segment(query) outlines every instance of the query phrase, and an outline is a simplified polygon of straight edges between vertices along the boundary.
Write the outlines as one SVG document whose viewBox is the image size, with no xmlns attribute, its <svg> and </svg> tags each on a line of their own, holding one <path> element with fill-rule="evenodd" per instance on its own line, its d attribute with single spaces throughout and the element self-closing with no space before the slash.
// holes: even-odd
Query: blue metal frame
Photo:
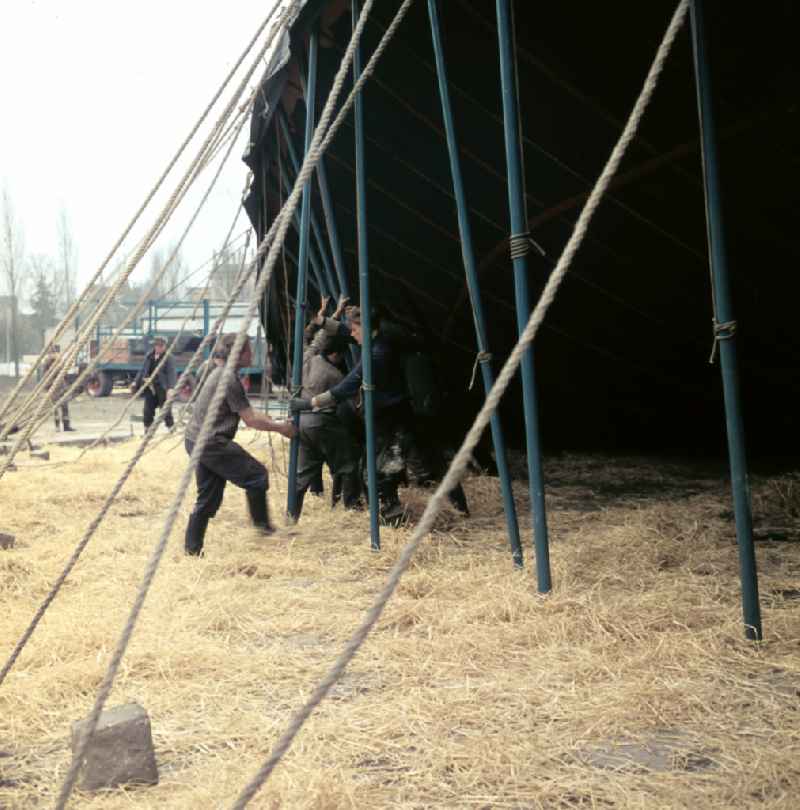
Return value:
<svg viewBox="0 0 800 810">
<path fill-rule="evenodd" d="M 517 90 L 518 86 L 513 42 L 514 34 L 510 0 L 496 0 L 499 51 L 510 215 L 512 234 L 524 234 L 527 230 L 527 224 Z M 538 410 L 532 349 L 528 349 L 523 356 L 521 364 L 525 418 L 529 488 L 534 534 L 538 591 L 545 594 L 552 589 L 547 528 L 538 423 Z M 517 323 L 519 333 L 525 329 L 531 313 L 527 276 L 527 259 L 524 255 L 513 260 Z"/>
<path fill-rule="evenodd" d="M 357 220 L 358 242 L 358 258 L 361 314 L 363 339 L 361 352 L 368 480 L 368 494 L 370 517 L 371 548 L 376 551 L 380 549 L 380 535 L 378 519 L 378 504 L 372 366 L 372 347 L 368 247 L 364 142 L 364 122 L 362 92 L 356 95 L 354 106 Z M 357 82 L 361 72 L 361 56 L 360 45 L 356 45 L 353 55 L 353 83 Z M 352 27 L 355 31 L 360 11 L 360 0 L 352 0 Z"/>
<path fill-rule="evenodd" d="M 713 104 L 713 86 L 707 51 L 708 46 L 704 0 L 691 0 L 692 35 L 703 162 L 706 212 L 715 310 L 715 341 L 718 337 L 726 416 L 728 443 L 739 559 L 745 632 L 748 639 L 761 640 L 763 636 L 759 602 L 757 570 L 752 531 L 751 501 L 747 470 L 743 422 L 740 400 L 735 326 L 727 263 L 727 244 L 723 218 L 719 166 L 717 158 L 717 138 Z"/>
<path fill-rule="evenodd" d="M 320 261 L 313 249 L 313 245 L 309 245 L 309 259 L 314 278 L 316 281 L 316 286 L 321 295 L 330 296 L 336 294 L 335 289 L 332 292 L 326 281 L 326 275 L 320 265 Z M 293 186 L 293 179 L 288 173 L 285 166 L 282 166 L 280 171 L 281 175 L 281 181 L 287 192 L 290 192 Z M 295 210 L 292 219 L 292 225 L 299 237 L 302 230 L 301 215 Z"/>
<path fill-rule="evenodd" d="M 319 225 L 312 206 L 311 211 L 311 229 L 317 245 L 317 249 L 324 269 L 324 278 L 325 282 L 322 286 L 334 297 L 340 295 L 339 286 L 333 272 Z M 299 171 L 299 163 L 284 115 L 279 111 L 278 120 L 283 133 L 295 177 Z M 288 173 L 284 165 L 283 170 L 288 179 Z M 289 188 L 288 180 L 284 180 Z"/>
<path fill-rule="evenodd" d="M 295 319 L 293 341 L 292 391 L 298 390 L 302 382 L 303 350 L 303 336 L 307 303 L 307 290 L 306 283 L 308 264 L 310 220 L 311 186 L 308 181 L 303 188 L 296 292 Z M 309 45 L 308 90 L 306 97 L 306 112 L 304 153 L 308 153 L 313 137 L 315 125 L 315 107 L 318 57 L 318 32 L 316 28 L 310 33 Z M 299 437 L 295 436 L 291 441 L 290 448 L 288 479 L 287 511 L 290 518 L 297 516 L 297 472 L 299 452 Z M 299 429 L 300 415 L 295 413 L 294 424 Z"/>
<path fill-rule="evenodd" d="M 324 155 L 320 155 L 316 168 L 316 172 L 323 208 L 323 212 L 330 243 L 334 266 L 339 286 L 339 294 L 350 298 L 349 285 L 343 257 L 330 189 L 327 178 Z M 306 91 L 306 83 L 301 69 L 300 74 L 301 86 L 304 94 Z M 287 140 L 290 140 L 285 124 L 285 118 L 282 119 Z M 301 56 L 299 54 L 298 58 L 302 66 Z M 283 116 L 282 110 L 278 112 Z"/>
<path fill-rule="evenodd" d="M 316 171 L 323 208 L 324 217 L 328 234 L 334 265 L 339 282 L 340 294 L 349 298 L 350 293 L 341 246 L 330 189 L 328 183 L 326 169 L 324 163 L 324 156 L 320 156 Z"/>
<path fill-rule="evenodd" d="M 467 205 L 458 150 L 458 143 L 450 100 L 444 52 L 439 23 L 438 0 L 427 0 L 438 82 L 454 192 L 456 200 L 462 252 L 468 289 L 472 306 L 478 350 L 485 358 L 479 362 L 485 392 L 487 396 L 494 383 L 493 371 L 487 356 L 488 343 Z M 518 523 L 500 418 L 496 411 L 491 417 L 491 429 L 512 554 L 515 566 L 521 568 L 524 562 Z"/>
</svg>

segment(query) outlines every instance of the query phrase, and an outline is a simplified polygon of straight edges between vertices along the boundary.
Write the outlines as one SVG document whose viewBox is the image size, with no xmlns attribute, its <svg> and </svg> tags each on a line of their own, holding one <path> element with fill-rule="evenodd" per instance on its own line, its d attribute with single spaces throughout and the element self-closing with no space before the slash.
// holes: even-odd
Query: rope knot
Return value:
<svg viewBox="0 0 800 810">
<path fill-rule="evenodd" d="M 712 318 L 714 339 L 711 354 L 708 362 L 713 365 L 715 361 L 719 342 L 723 340 L 728 340 L 733 338 L 736 334 L 738 326 L 737 321 L 733 320 L 724 322 L 719 322 Z"/>
<path fill-rule="evenodd" d="M 375 391 L 377 387 L 373 384 L 367 384 L 362 382 L 361 389 L 364 391 Z"/>
<path fill-rule="evenodd" d="M 533 239 L 530 232 L 527 231 L 519 234 L 512 234 L 509 239 L 510 253 L 512 261 L 518 258 L 522 258 L 527 255 L 530 251 L 531 246 L 535 247 L 538 252 L 544 257 L 546 253 L 542 246 Z"/>
</svg>

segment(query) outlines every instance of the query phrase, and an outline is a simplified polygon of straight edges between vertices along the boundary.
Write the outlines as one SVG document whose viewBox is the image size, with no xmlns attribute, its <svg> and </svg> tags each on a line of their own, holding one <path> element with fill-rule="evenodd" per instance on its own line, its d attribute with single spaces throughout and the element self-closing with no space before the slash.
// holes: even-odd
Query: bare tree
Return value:
<svg viewBox="0 0 800 810">
<path fill-rule="evenodd" d="M 61 279 L 57 286 L 57 292 L 62 311 L 66 312 L 74 301 L 76 296 L 77 253 L 66 210 L 62 207 L 59 213 L 58 224 L 58 262 Z"/>
<path fill-rule="evenodd" d="M 4 187 L 2 194 L 2 219 L 0 226 L 0 270 L 8 296 L 8 332 L 6 344 L 7 356 L 10 348 L 15 370 L 15 376 L 19 377 L 19 354 L 18 311 L 19 297 L 22 291 L 24 260 L 24 236 L 21 225 L 17 222 L 8 189 Z"/>
</svg>

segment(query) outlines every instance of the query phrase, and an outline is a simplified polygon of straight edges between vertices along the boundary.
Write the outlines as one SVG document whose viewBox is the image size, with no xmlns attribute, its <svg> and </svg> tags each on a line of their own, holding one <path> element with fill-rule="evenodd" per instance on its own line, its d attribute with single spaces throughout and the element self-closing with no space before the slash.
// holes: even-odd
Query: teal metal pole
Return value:
<svg viewBox="0 0 800 810">
<path fill-rule="evenodd" d="M 322 234 L 312 207 L 311 212 L 311 229 L 317 245 L 317 249 L 324 269 L 325 288 L 331 292 L 327 293 L 338 297 L 340 290 L 330 264 Z M 281 113 L 278 117 L 284 136 L 290 161 L 295 175 L 299 172 L 299 163 L 284 116 Z M 286 186 L 290 187 L 285 179 Z M 282 171 L 286 172 L 285 166 Z"/>
<path fill-rule="evenodd" d="M 307 291 L 306 285 L 309 245 L 311 183 L 306 183 L 302 194 L 301 223 L 295 304 L 295 316 L 293 342 L 292 392 L 298 391 L 302 382 L 303 344 Z M 305 153 L 309 150 L 313 137 L 315 125 L 315 109 L 318 43 L 318 34 L 315 29 L 311 34 L 309 44 L 308 91 L 306 98 Z M 299 449 L 299 439 L 296 435 L 291 441 L 289 462 L 288 481 L 287 511 L 290 518 L 297 518 L 297 494 L 296 490 Z M 294 414 L 294 425 L 299 428 L 300 414 Z"/>
<path fill-rule="evenodd" d="M 324 161 L 324 156 L 321 156 L 316 169 L 316 173 L 323 207 L 323 211 L 336 273 L 338 278 L 341 295 L 350 298 L 349 286 L 346 273 L 337 224 Z"/>
<path fill-rule="evenodd" d="M 349 286 L 334 211 L 330 189 L 327 178 L 324 155 L 321 155 L 317 164 L 316 171 L 323 208 L 323 212 L 330 243 L 334 266 L 339 286 L 340 295 L 350 298 Z M 284 133 L 287 141 L 293 149 L 283 113 L 279 109 L 280 119 L 284 128 Z M 300 74 L 302 90 L 306 93 L 306 84 L 301 70 Z"/>
<path fill-rule="evenodd" d="M 330 287 L 326 284 L 326 275 L 320 267 L 320 263 L 311 245 L 309 247 L 309 258 L 313 274 L 316 280 L 316 285 L 322 295 L 329 296 L 336 294 L 336 290 L 331 291 Z M 293 183 L 292 179 L 288 174 L 285 167 L 281 167 L 281 177 L 283 184 L 286 189 L 288 194 L 291 190 Z M 292 225 L 299 237 L 302 231 L 301 215 L 295 211 L 292 220 Z"/>
<path fill-rule="evenodd" d="M 478 360 L 481 370 L 484 388 L 487 396 L 494 383 L 481 298 L 469 218 L 458 150 L 458 144 L 448 85 L 444 52 L 439 23 L 438 0 L 428 0 L 428 6 L 438 82 L 454 191 L 456 199 L 461 245 L 467 283 L 471 301 L 479 354 Z M 523 554 L 502 428 L 499 416 L 495 411 L 491 419 L 491 429 L 514 565 L 521 568 L 523 564 Z"/>
<path fill-rule="evenodd" d="M 757 569 L 753 540 L 751 506 L 738 375 L 737 349 L 735 340 L 736 326 L 730 289 L 727 256 L 727 243 L 723 218 L 720 173 L 717 155 L 717 139 L 712 78 L 708 56 L 708 39 L 705 15 L 705 0 L 691 0 L 692 36 L 703 163 L 706 212 L 715 314 L 714 318 L 715 342 L 719 349 L 725 405 L 727 434 L 739 558 L 744 622 L 746 638 L 759 641 L 763 638 L 759 601 Z"/>
<path fill-rule="evenodd" d="M 361 319 L 363 336 L 361 353 L 368 481 L 368 494 L 370 517 L 371 548 L 376 551 L 380 549 L 375 438 L 372 363 L 371 307 L 370 298 L 366 199 L 367 195 L 365 168 L 363 99 L 360 91 L 356 96 L 354 106 L 358 256 Z M 361 73 L 361 56 L 360 45 L 356 45 L 353 55 L 353 83 L 357 82 Z M 351 0 L 352 26 L 355 31 L 360 11 L 360 0 Z"/>
<path fill-rule="evenodd" d="M 518 104 L 518 86 L 514 53 L 514 33 L 510 0 L 496 0 L 506 159 L 507 163 L 509 207 L 513 244 L 515 235 L 523 245 L 529 244 L 522 237 L 527 231 L 522 152 L 520 137 L 521 133 Z M 547 528 L 538 423 L 538 410 L 532 349 L 528 349 L 523 355 L 521 366 L 526 433 L 526 443 L 530 498 L 533 522 L 538 591 L 545 594 L 551 590 L 548 532 Z M 524 251 L 515 251 L 513 262 L 517 321 L 519 334 L 523 331 L 531 314 L 527 276 L 527 259 Z"/>
</svg>

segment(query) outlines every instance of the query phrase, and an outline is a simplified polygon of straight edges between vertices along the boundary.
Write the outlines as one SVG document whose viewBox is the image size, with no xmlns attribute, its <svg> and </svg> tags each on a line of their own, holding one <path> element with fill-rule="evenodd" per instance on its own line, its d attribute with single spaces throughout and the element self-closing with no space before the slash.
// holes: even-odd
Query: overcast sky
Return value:
<svg viewBox="0 0 800 810">
<path fill-rule="evenodd" d="M 235 0 L 229 3 L 201 3 L 184 0 L 139 0 L 135 4 L 116 0 L 6 0 L 0 4 L 0 66 L 3 112 L 0 128 L 0 181 L 9 191 L 17 219 L 24 229 L 26 252 L 56 255 L 58 211 L 65 209 L 77 247 L 80 281 L 85 283 L 96 270 L 268 12 L 275 0 Z M 239 204 L 248 171 L 241 159 L 245 140 L 237 145 L 204 214 L 195 226 L 182 253 L 191 269 L 200 266 L 223 241 Z M 187 199 L 180 214 L 158 242 L 161 247 L 177 240 L 194 206 Z M 209 171 L 199 179 L 197 197 L 211 179 Z M 236 228 L 239 233 L 248 223 L 242 213 Z M 170 192 L 179 178 L 177 174 L 166 182 Z M 143 222 L 149 226 L 157 212 L 155 207 Z M 137 278 L 149 269 L 146 258 Z M 193 147 L 195 154 L 202 140 L 196 140 Z"/>
</svg>

